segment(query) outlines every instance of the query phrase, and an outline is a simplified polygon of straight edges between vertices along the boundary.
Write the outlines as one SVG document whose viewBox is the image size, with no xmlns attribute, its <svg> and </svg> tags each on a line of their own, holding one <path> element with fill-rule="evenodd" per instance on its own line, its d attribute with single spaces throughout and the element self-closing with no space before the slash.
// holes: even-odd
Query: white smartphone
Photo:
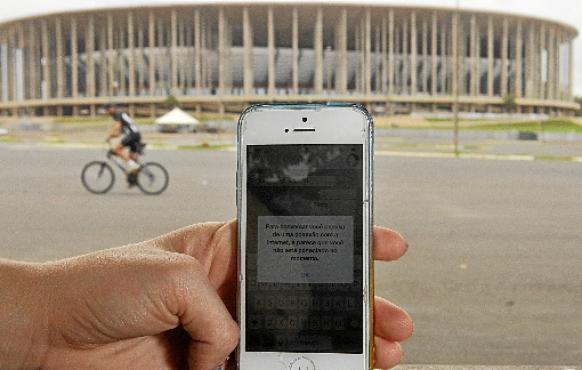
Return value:
<svg viewBox="0 0 582 370">
<path fill-rule="evenodd" d="M 238 131 L 237 202 L 239 221 L 239 276 L 238 317 L 241 330 L 241 339 L 238 355 L 238 367 L 242 370 L 369 370 L 373 364 L 372 306 L 373 302 L 372 225 L 372 185 L 373 127 L 371 117 L 363 106 L 348 104 L 315 104 L 283 105 L 255 105 L 245 110 L 240 118 Z"/>
</svg>

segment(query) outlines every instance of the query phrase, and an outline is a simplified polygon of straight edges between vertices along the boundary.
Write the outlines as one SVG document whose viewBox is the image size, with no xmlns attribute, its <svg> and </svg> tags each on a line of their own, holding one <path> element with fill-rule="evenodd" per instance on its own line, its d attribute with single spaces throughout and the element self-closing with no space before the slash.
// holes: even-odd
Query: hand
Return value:
<svg viewBox="0 0 582 370">
<path fill-rule="evenodd" d="M 46 369 L 80 368 L 103 369 L 182 369 L 211 370 L 222 364 L 238 344 L 239 330 L 234 320 L 236 292 L 236 221 L 225 223 L 210 223 L 191 226 L 146 242 L 43 265 L 35 269 L 35 283 L 25 287 L 31 297 L 37 297 L 31 312 L 35 312 L 36 326 L 32 331 L 31 358 L 38 359 L 34 366 Z M 375 327 L 376 367 L 393 367 L 400 361 L 401 353 L 399 342 L 412 334 L 412 321 L 404 311 L 381 298 L 375 298 Z M 404 254 L 407 245 L 398 234 L 383 228 L 376 228 L 374 236 L 376 260 L 394 260 Z"/>
</svg>

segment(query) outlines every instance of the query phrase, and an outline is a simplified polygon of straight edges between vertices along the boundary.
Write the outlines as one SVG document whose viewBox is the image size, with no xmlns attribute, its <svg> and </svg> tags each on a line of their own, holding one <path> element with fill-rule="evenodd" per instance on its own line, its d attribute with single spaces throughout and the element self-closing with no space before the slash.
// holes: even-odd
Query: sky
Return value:
<svg viewBox="0 0 582 370">
<path fill-rule="evenodd" d="M 579 9 L 580 0 L 459 0 L 461 8 L 468 9 L 486 10 L 515 13 L 545 18 L 567 23 L 582 31 L 582 13 Z M 200 2 L 213 3 L 209 0 L 204 1 L 158 0 L 28 0 L 11 1 L 6 0 L 0 0 L 0 21 L 52 12 L 110 7 L 137 6 L 175 4 L 190 4 Z M 411 6 L 418 5 L 446 7 L 456 7 L 456 0 L 390 0 L 386 1 L 366 0 L 365 3 L 369 3 L 389 5 L 406 5 Z M 582 37 L 578 37 L 575 42 L 575 94 L 582 97 Z M 357 0 L 346 1 L 333 1 L 339 3 L 363 3 Z M 276 1 L 259 1 L 247 0 L 246 2 L 278 2 Z M 242 2 L 237 0 L 226 0 L 220 2 Z M 300 1 L 302 3 L 315 1 Z M 325 2 L 322 0 L 314 2 Z"/>
</svg>

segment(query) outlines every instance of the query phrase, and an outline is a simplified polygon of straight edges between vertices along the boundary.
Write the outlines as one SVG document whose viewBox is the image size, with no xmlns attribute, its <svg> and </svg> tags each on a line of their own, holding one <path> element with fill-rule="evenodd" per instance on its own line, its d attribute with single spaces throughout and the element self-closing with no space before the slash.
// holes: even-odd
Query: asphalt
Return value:
<svg viewBox="0 0 582 370">
<path fill-rule="evenodd" d="M 457 369 L 474 369 L 470 365 L 483 365 L 482 369 L 497 369 L 494 365 L 534 365 L 530 369 L 574 368 L 582 364 L 582 191 L 582 164 L 573 162 L 543 161 L 507 161 L 462 159 L 398 157 L 383 155 L 376 159 L 375 223 L 396 228 L 411 242 L 408 254 L 400 262 L 377 265 L 377 293 L 406 308 L 415 320 L 415 335 L 404 345 L 406 369 L 445 370 L 453 367 L 430 367 L 435 364 L 455 364 Z M 83 163 L 105 156 L 103 151 L 91 149 L 54 149 L 0 144 L 0 257 L 31 261 L 53 260 L 147 239 L 182 226 L 197 222 L 229 219 L 235 217 L 235 154 L 223 151 L 150 151 L 145 159 L 159 161 L 168 168 L 172 179 L 168 191 L 159 197 L 147 197 L 119 181 L 111 193 L 103 196 L 92 195 L 82 188 L 79 177 Z"/>
</svg>

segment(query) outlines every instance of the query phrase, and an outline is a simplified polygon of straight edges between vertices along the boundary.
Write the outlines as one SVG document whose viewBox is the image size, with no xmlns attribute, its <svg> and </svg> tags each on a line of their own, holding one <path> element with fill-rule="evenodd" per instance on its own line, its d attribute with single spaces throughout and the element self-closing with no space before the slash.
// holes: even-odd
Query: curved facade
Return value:
<svg viewBox="0 0 582 370">
<path fill-rule="evenodd" d="M 461 111 L 494 112 L 503 110 L 504 96 L 514 95 L 520 112 L 570 114 L 579 108 L 573 99 L 573 40 L 578 36 L 575 28 L 555 22 L 516 15 L 432 8 L 411 8 L 369 5 L 276 3 L 272 4 L 198 4 L 185 6 L 109 9 L 32 17 L 0 24 L 0 114 L 66 115 L 77 114 L 95 115 L 100 105 L 111 101 L 125 105 L 135 114 L 153 116 L 169 95 L 175 96 L 188 109 L 238 110 L 247 103 L 278 101 L 354 101 L 366 104 L 375 112 L 450 111 L 458 94 Z"/>
</svg>

